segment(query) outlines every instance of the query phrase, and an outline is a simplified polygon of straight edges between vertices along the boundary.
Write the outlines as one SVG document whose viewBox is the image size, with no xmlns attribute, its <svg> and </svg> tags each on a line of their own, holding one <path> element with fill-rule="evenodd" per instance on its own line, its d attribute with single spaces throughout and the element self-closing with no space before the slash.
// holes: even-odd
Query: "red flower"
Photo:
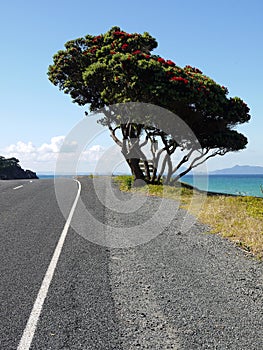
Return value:
<svg viewBox="0 0 263 350">
<path fill-rule="evenodd" d="M 166 63 L 170 66 L 175 66 L 175 63 L 173 61 L 169 60 L 167 60 Z"/>
<path fill-rule="evenodd" d="M 175 76 L 173 77 L 169 80 L 174 81 L 181 81 L 185 83 L 186 85 L 188 82 L 188 80 L 182 77 L 177 77 Z"/>
<path fill-rule="evenodd" d="M 122 36 L 128 34 L 122 31 L 115 31 L 113 34 L 117 36 Z"/>
<path fill-rule="evenodd" d="M 113 55 L 117 53 L 114 51 L 110 51 L 110 55 L 111 54 Z"/>
<path fill-rule="evenodd" d="M 125 43 L 126 44 L 123 44 L 121 48 L 124 50 L 126 50 L 127 49 L 129 45 Z"/>
<path fill-rule="evenodd" d="M 134 55 L 141 54 L 141 51 L 139 50 L 137 50 L 132 53 Z"/>
<path fill-rule="evenodd" d="M 95 38 L 94 36 L 93 42 L 97 42 L 97 40 L 101 39 L 101 36 L 96 36 Z"/>
<path fill-rule="evenodd" d="M 160 56 L 158 59 L 158 62 L 163 63 L 167 62 L 162 58 Z"/>
<path fill-rule="evenodd" d="M 187 67 L 186 65 L 184 69 L 187 70 L 189 70 L 195 73 L 203 74 L 202 73 L 202 71 L 197 68 L 193 67 L 189 65 L 187 65 Z"/>
<path fill-rule="evenodd" d="M 90 51 L 91 53 L 95 53 L 98 48 L 99 47 L 95 46 L 91 48 Z"/>
</svg>

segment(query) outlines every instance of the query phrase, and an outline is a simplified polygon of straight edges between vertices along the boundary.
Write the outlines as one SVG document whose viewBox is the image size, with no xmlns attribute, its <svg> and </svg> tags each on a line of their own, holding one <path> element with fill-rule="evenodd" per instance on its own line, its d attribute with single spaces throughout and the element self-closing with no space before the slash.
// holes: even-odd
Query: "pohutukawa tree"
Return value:
<svg viewBox="0 0 263 350">
<path fill-rule="evenodd" d="M 65 44 L 65 50 L 58 51 L 54 56 L 54 64 L 49 66 L 48 77 L 52 83 L 71 96 L 74 102 L 80 105 L 87 105 L 90 111 L 103 110 L 104 117 L 99 121 L 108 128 L 114 141 L 120 146 L 135 179 L 143 179 L 150 183 L 159 182 L 165 171 L 167 171 L 166 181 L 169 183 L 172 178 L 176 180 L 211 157 L 221 156 L 229 152 L 245 149 L 247 142 L 247 138 L 233 129 L 238 125 L 250 121 L 249 107 L 239 97 L 227 98 L 228 90 L 203 74 L 200 70 L 188 65 L 182 68 L 172 62 L 152 53 L 157 46 L 156 40 L 147 33 L 140 34 L 136 33 L 131 34 L 123 31 L 119 27 L 114 27 L 107 32 L 98 36 L 87 35 L 86 37 L 70 41 Z M 187 142 L 186 138 L 174 137 L 176 130 L 169 132 L 158 127 L 158 119 L 150 124 L 145 114 L 145 123 L 137 123 L 130 118 L 123 120 L 112 106 L 128 102 L 141 102 L 155 105 L 166 109 L 179 116 L 190 128 L 198 139 L 199 143 Z M 144 151 L 146 144 L 150 146 L 154 170 L 150 172 L 149 163 Z M 178 151 L 183 155 L 177 164 L 173 164 L 174 154 Z M 140 160 L 144 162 L 144 171 L 139 165 Z M 157 140 L 160 147 L 155 147 Z"/>
</svg>

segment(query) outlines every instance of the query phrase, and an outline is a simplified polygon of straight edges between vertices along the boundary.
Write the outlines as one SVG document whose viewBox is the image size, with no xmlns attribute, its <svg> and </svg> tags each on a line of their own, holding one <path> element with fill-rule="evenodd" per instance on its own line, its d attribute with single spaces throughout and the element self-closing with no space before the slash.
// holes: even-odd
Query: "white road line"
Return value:
<svg viewBox="0 0 263 350">
<path fill-rule="evenodd" d="M 77 180 L 73 180 L 78 183 L 78 191 L 74 202 L 66 222 L 56 247 L 52 258 L 43 280 L 33 307 L 26 326 L 19 344 L 17 350 L 29 350 L 36 330 L 38 320 L 40 316 L 42 309 L 50 284 L 52 280 L 55 269 L 63 246 L 75 209 L 80 195 L 81 189 L 81 183 Z"/>
<path fill-rule="evenodd" d="M 12 189 L 15 190 L 23 187 L 23 185 L 19 185 L 21 186 L 18 186 Z"/>
</svg>

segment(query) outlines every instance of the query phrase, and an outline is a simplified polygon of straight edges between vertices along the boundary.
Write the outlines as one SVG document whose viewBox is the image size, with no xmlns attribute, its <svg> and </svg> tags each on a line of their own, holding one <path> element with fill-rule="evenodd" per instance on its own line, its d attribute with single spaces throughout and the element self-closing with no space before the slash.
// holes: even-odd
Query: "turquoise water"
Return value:
<svg viewBox="0 0 263 350">
<path fill-rule="evenodd" d="M 194 179 L 192 175 L 187 175 L 182 178 L 182 182 L 185 182 L 189 184 L 193 185 L 201 190 L 207 190 L 212 192 L 216 192 L 229 194 L 242 195 L 254 196 L 259 197 L 263 197 L 263 193 L 261 191 L 261 185 L 263 187 L 263 175 L 211 175 L 206 178 L 206 176 L 199 175 L 194 177 Z"/>
</svg>

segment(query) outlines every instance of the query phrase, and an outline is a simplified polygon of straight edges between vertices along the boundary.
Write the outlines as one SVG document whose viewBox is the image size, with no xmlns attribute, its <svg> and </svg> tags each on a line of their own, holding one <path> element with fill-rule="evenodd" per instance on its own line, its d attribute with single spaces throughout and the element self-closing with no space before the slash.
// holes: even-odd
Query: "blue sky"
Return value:
<svg viewBox="0 0 263 350">
<path fill-rule="evenodd" d="M 262 44 L 263 28 L 262 14 L 263 10 L 263 2 L 259 0 L 244 1 L 226 0 L 215 2 L 204 0 L 168 0 L 164 2 L 144 1 L 135 0 L 118 2 L 98 1 L 88 1 L 48 0 L 41 2 L 29 0 L 21 1 L 15 0 L 2 2 L 0 16 L 1 54 L 0 58 L 1 88 L 1 102 L 0 111 L 1 125 L 0 154 L 7 156 L 16 155 L 21 161 L 21 165 L 39 172 L 51 170 L 54 166 L 53 153 L 56 153 L 63 136 L 67 135 L 73 126 L 84 118 L 84 109 L 72 103 L 70 98 L 50 83 L 46 73 L 53 56 L 68 40 L 83 36 L 89 33 L 96 35 L 105 32 L 115 25 L 129 32 L 148 32 L 157 39 L 159 45 L 155 52 L 163 57 L 174 61 L 181 66 L 189 64 L 197 67 L 220 84 L 228 87 L 230 96 L 240 96 L 251 109 L 251 122 L 237 129 L 248 137 L 249 143 L 245 151 L 230 154 L 210 161 L 208 165 L 211 170 L 245 164 L 263 166 L 262 150 L 263 146 L 262 123 L 263 105 L 263 48 Z M 105 140 L 101 139 L 101 144 L 109 142 L 105 133 Z M 99 147 L 94 147 L 94 152 L 98 152 Z"/>
</svg>

